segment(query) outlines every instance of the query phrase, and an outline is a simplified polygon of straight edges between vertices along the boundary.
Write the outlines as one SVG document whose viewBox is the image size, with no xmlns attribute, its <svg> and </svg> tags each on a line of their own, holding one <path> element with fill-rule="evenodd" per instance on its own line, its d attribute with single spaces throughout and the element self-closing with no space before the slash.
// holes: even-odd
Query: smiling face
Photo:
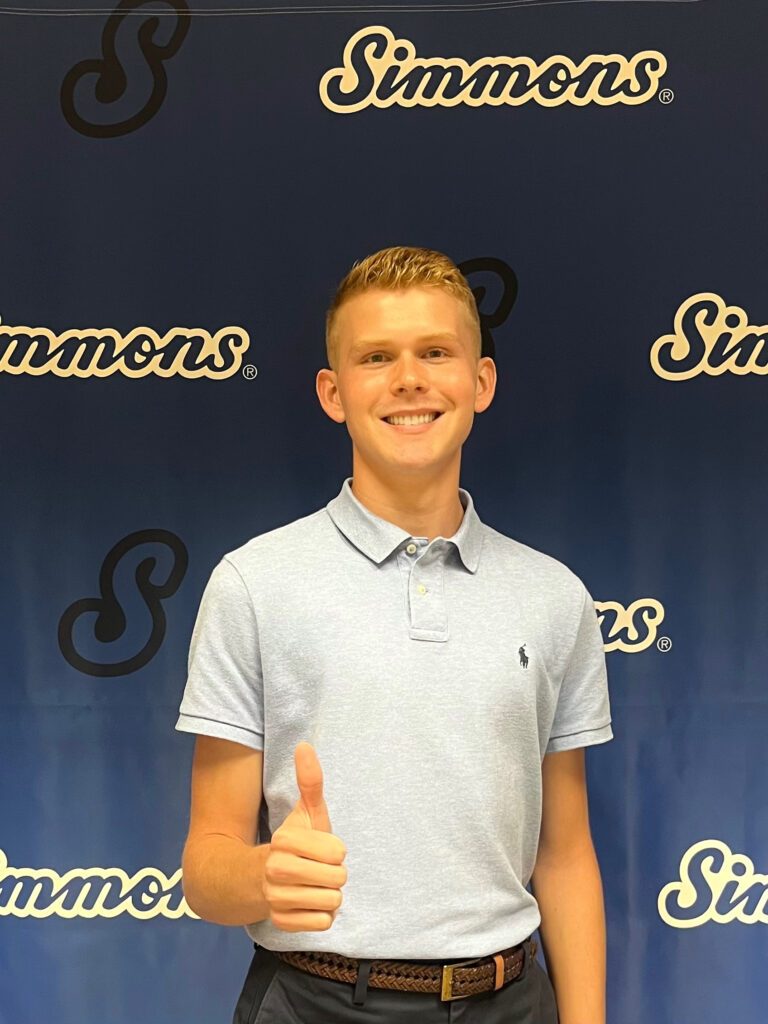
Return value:
<svg viewBox="0 0 768 1024">
<path fill-rule="evenodd" d="M 483 411 L 492 401 L 496 379 L 495 367 L 490 357 L 477 358 L 477 328 L 462 302 L 445 289 L 431 285 L 397 289 L 370 288 L 347 299 L 338 310 L 334 324 L 337 370 L 323 369 L 317 375 L 317 394 L 326 413 L 337 422 L 345 422 L 353 443 L 353 474 L 364 472 L 391 479 L 392 475 L 458 473 L 462 446 L 470 432 L 475 412 Z"/>
</svg>

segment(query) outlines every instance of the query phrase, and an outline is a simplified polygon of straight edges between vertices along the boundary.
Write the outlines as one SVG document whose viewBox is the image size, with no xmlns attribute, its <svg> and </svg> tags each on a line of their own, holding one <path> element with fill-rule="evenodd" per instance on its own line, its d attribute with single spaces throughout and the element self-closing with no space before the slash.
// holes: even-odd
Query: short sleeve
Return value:
<svg viewBox="0 0 768 1024">
<path fill-rule="evenodd" d="M 594 602 L 584 587 L 580 619 L 562 681 L 546 753 L 555 752 L 602 743 L 613 739 L 604 648 Z"/>
<path fill-rule="evenodd" d="M 190 644 L 187 681 L 176 726 L 177 730 L 231 740 L 258 750 L 264 747 L 263 682 L 260 661 L 258 631 L 252 602 L 246 586 L 236 567 L 225 557 L 213 571 L 202 597 Z"/>
</svg>

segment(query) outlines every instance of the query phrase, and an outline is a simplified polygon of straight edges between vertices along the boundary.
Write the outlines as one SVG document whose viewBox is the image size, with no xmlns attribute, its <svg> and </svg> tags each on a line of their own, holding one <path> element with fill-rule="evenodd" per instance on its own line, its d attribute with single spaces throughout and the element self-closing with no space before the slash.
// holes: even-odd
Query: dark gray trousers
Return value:
<svg viewBox="0 0 768 1024">
<path fill-rule="evenodd" d="M 353 1003 L 354 985 L 312 975 L 283 962 L 265 947 L 255 946 L 255 952 L 235 1011 L 233 1024 L 459 1024 L 558 1024 L 554 992 L 547 975 L 537 961 L 527 956 L 523 974 L 496 992 L 491 991 L 453 1001 L 441 1001 L 439 994 L 416 993 L 367 987 L 362 995 L 363 1005 Z"/>
</svg>

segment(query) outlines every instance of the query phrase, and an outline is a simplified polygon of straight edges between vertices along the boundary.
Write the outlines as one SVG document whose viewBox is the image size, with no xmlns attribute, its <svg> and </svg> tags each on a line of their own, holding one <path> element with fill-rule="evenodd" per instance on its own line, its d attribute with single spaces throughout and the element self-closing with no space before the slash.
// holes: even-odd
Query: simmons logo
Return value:
<svg viewBox="0 0 768 1024">
<path fill-rule="evenodd" d="M 658 376 L 668 380 L 686 380 L 703 373 L 716 376 L 729 372 L 739 375 L 753 374 L 768 375 L 768 326 L 751 326 L 746 312 L 738 306 L 728 306 L 721 297 L 713 293 L 699 293 L 686 300 L 677 311 L 674 321 L 674 333 L 661 336 L 653 345 L 650 356 L 651 367 Z"/>
<path fill-rule="evenodd" d="M 627 653 L 635 653 L 647 649 L 656 640 L 657 630 L 664 618 L 665 611 L 661 603 L 657 600 L 650 598 L 636 600 L 626 608 L 616 601 L 595 602 L 599 624 L 603 632 L 604 648 L 606 652 L 618 650 Z"/>
<path fill-rule="evenodd" d="M 628 58 L 618 54 L 588 56 L 577 63 L 562 55 L 551 56 L 540 63 L 526 56 L 482 57 L 471 64 L 459 57 L 417 57 L 414 44 L 407 39 L 398 39 L 384 25 L 362 28 L 351 36 L 344 49 L 342 65 L 326 72 L 321 79 L 319 90 L 322 103 L 335 113 L 355 113 L 367 107 L 413 106 L 519 106 L 530 101 L 546 107 L 556 107 L 568 103 L 578 106 L 594 103 L 602 106 L 642 104 L 655 96 L 668 65 L 665 56 L 656 50 L 644 50 Z"/>
<path fill-rule="evenodd" d="M 717 840 L 704 840 L 690 847 L 683 856 L 679 870 L 680 880 L 665 885 L 658 896 L 658 910 L 663 922 L 674 928 L 694 928 L 709 922 L 724 924 L 736 921 L 746 924 L 768 924 L 768 875 L 757 873 L 750 858 L 741 854 L 734 854 L 726 844 Z"/>
<path fill-rule="evenodd" d="M 115 544 L 105 557 L 99 573 L 99 596 L 82 598 L 69 606 L 60 619 L 58 631 L 59 648 L 68 663 L 85 674 L 106 678 L 130 674 L 147 665 L 160 649 L 166 633 L 166 618 L 162 603 L 177 592 L 187 570 L 188 554 L 184 543 L 172 532 L 160 529 L 135 531 Z M 116 591 L 116 582 L 127 563 L 131 565 L 133 580 L 151 618 L 152 628 L 149 636 L 131 636 L 125 610 Z M 78 641 L 86 640 L 86 649 L 94 645 L 87 642 L 88 629 L 78 631 L 77 624 L 85 616 L 94 638 L 99 642 L 98 661 L 78 649 Z M 105 650 L 100 645 L 106 645 L 106 651 L 127 632 L 130 645 L 119 660 L 105 660 Z M 156 552 L 160 547 L 161 559 L 171 563 L 158 573 L 161 578 L 152 580 L 158 561 Z M 143 559 L 138 553 L 148 546 L 149 550 Z"/>
<path fill-rule="evenodd" d="M 124 336 L 112 328 L 69 330 L 57 335 L 48 329 L 3 325 L 0 320 L 0 372 L 38 376 L 49 373 L 62 377 L 106 377 L 116 373 L 133 378 L 154 376 L 221 379 L 232 376 L 240 370 L 244 353 L 251 343 L 248 334 L 241 327 L 224 327 L 213 336 L 203 329 L 172 328 L 162 336 L 148 327 L 136 327 Z"/>
<path fill-rule="evenodd" d="M 197 918 L 184 899 L 181 886 L 181 868 L 169 877 L 156 868 L 144 868 L 130 876 L 120 868 L 74 868 L 61 875 L 50 869 L 13 868 L 9 865 L 5 853 L 0 849 L 0 916 L 30 917 L 41 918 L 56 916 L 66 918 L 112 918 L 124 913 L 142 920 L 160 916 L 175 919 L 185 916 Z"/>
<path fill-rule="evenodd" d="M 171 11 L 161 11 L 147 0 L 120 0 L 104 26 L 101 41 L 102 58 L 88 58 L 79 62 L 68 71 L 62 83 L 60 96 L 62 111 L 67 122 L 78 132 L 91 138 L 112 138 L 126 135 L 147 123 L 161 109 L 167 90 L 165 63 L 178 52 L 189 30 L 191 21 L 189 8 L 185 0 L 163 0 L 174 11 L 175 19 L 168 37 L 166 17 L 161 22 L 157 14 L 174 16 Z M 137 59 L 130 60 L 131 50 L 138 50 L 152 79 L 151 95 L 139 106 L 134 90 L 142 75 L 136 73 Z M 88 84 L 92 99 L 89 105 L 93 112 L 102 109 L 111 112 L 120 107 L 120 100 L 128 95 L 128 109 L 104 122 L 91 120 L 78 109 L 83 98 L 88 95 Z M 130 59 L 127 64 L 121 62 L 127 55 Z M 121 31 L 124 21 L 127 27 Z"/>
</svg>

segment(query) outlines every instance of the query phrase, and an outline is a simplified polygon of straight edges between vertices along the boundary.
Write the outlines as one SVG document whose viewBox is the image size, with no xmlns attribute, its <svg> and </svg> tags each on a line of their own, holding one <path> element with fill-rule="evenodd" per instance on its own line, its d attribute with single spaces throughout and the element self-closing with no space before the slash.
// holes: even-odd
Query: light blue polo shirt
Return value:
<svg viewBox="0 0 768 1024">
<path fill-rule="evenodd" d="M 459 489 L 464 516 L 455 536 L 426 541 L 372 514 L 353 495 L 348 478 L 337 497 L 315 513 L 257 537 L 222 558 L 205 588 L 190 647 L 188 676 L 177 729 L 224 738 L 264 751 L 263 792 L 258 842 L 267 842 L 298 800 L 293 754 L 297 742 L 313 744 L 324 772 L 324 793 L 334 833 L 345 843 L 348 877 L 338 915 L 328 931 L 287 933 L 265 920 L 247 927 L 251 939 L 271 949 L 325 950 L 365 958 L 449 958 L 482 956 L 523 941 L 541 922 L 536 901 L 526 888 L 535 864 L 541 816 L 541 762 L 546 753 L 605 742 L 612 738 L 603 644 L 592 599 L 579 579 L 561 563 L 482 524 L 467 490 Z"/>
</svg>

